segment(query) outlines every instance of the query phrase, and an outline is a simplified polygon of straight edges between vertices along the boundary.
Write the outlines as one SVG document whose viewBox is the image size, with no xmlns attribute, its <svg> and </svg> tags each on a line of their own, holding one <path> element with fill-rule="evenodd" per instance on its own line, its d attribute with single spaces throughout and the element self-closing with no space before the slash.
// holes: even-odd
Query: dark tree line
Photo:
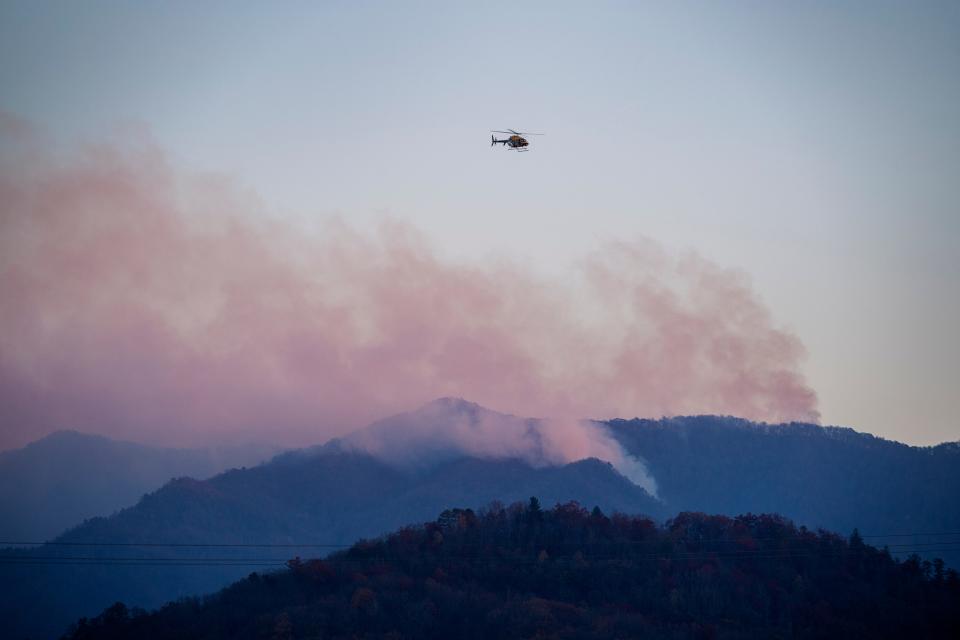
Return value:
<svg viewBox="0 0 960 640">
<path fill-rule="evenodd" d="M 528 504 L 492 505 L 483 510 L 453 509 L 444 511 L 436 521 L 402 529 L 380 539 L 365 541 L 325 559 L 292 559 L 284 572 L 251 575 L 214 595 L 177 601 L 154 612 L 131 611 L 119 602 L 94 619 L 81 619 L 65 637 L 75 640 L 125 638 L 699 638 L 960 637 L 960 581 L 956 572 L 914 556 L 902 561 L 866 544 L 856 532 L 848 539 L 829 532 L 808 530 L 776 515 L 713 516 L 686 512 L 660 526 L 648 518 L 606 514 L 570 502 L 546 510 L 533 498 Z"/>
</svg>

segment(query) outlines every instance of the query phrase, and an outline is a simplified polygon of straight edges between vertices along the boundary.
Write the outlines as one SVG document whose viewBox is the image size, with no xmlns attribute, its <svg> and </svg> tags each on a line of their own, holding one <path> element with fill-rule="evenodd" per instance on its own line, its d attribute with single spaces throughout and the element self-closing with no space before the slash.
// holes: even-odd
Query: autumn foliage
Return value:
<svg viewBox="0 0 960 640">
<path fill-rule="evenodd" d="M 960 582 L 956 572 L 912 556 L 902 560 L 866 544 L 856 531 L 849 539 L 829 532 L 807 530 L 775 515 L 712 516 L 686 512 L 660 526 L 649 519 L 618 514 L 608 515 L 570 502 L 545 511 L 534 498 L 529 504 L 493 505 L 476 513 L 469 509 L 445 510 L 436 521 L 400 530 L 381 539 L 359 542 L 348 550 L 323 559 L 291 559 L 285 572 L 252 575 L 213 596 L 181 600 L 154 612 L 130 611 L 118 603 L 93 620 L 81 620 L 67 637 L 77 640 L 92 638 L 633 638 L 912 637 L 960 637 Z"/>
</svg>

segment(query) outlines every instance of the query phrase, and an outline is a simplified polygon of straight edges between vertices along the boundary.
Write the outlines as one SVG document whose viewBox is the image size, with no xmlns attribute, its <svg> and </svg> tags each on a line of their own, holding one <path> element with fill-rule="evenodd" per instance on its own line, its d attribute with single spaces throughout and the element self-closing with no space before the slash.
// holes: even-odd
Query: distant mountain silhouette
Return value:
<svg viewBox="0 0 960 640">
<path fill-rule="evenodd" d="M 850 533 L 857 526 L 865 535 L 898 533 L 960 532 L 960 443 L 948 443 L 933 447 L 913 447 L 849 429 L 802 424 L 765 425 L 728 417 L 700 416 L 652 420 L 615 420 L 604 423 L 625 448 L 643 458 L 656 481 L 666 508 L 673 512 L 687 510 L 727 514 L 777 512 L 807 526 Z M 872 544 L 909 543 L 939 543 L 952 540 L 960 541 L 960 537 L 918 536 L 870 538 Z M 952 566 L 960 568 L 960 550 L 930 551 L 944 558 Z"/>
<path fill-rule="evenodd" d="M 227 447 L 212 449 L 178 449 L 154 447 L 71 431 L 59 431 L 19 449 L 0 452 L 0 540 L 28 541 L 46 540 L 90 517 L 108 515 L 133 503 L 145 493 L 156 489 L 172 478 L 182 476 L 206 478 L 231 467 L 255 465 L 278 452 L 276 448 L 263 446 Z"/>
</svg>

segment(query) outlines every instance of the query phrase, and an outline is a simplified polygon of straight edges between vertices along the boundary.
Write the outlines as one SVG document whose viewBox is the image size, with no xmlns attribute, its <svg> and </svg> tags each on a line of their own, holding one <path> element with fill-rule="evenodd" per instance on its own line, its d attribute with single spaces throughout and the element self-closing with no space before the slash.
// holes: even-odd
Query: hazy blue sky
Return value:
<svg viewBox="0 0 960 640">
<path fill-rule="evenodd" d="M 778 323 L 796 333 L 809 350 L 805 371 L 819 398 L 823 420 L 918 444 L 960 439 L 960 248 L 960 2 L 369 3 L 7 2 L 0 3 L 0 108 L 31 119 L 59 142 L 100 140 L 142 126 L 184 167 L 228 173 L 255 190 L 276 216 L 303 219 L 334 214 L 363 227 L 389 214 L 416 224 L 452 259 L 477 260 L 504 254 L 545 272 L 557 272 L 604 240 L 648 236 L 679 252 L 690 250 L 748 274 Z M 488 130 L 509 127 L 546 133 L 526 155 L 488 147 Z"/>
</svg>

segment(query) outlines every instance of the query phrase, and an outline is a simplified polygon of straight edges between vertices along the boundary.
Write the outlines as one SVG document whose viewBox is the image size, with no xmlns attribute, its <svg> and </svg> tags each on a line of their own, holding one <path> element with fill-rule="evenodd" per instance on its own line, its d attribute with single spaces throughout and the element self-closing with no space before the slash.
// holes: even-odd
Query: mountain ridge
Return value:
<svg viewBox="0 0 960 640">
<path fill-rule="evenodd" d="M 777 512 L 805 525 L 846 532 L 858 527 L 867 534 L 960 531 L 960 469 L 955 463 L 958 446 L 915 447 L 845 428 L 796 423 L 769 425 L 723 416 L 595 421 L 581 434 L 617 445 L 615 451 L 640 459 L 661 489 L 656 500 L 607 461 L 593 455 L 559 465 L 539 458 L 544 440 L 514 438 L 509 429 L 543 429 L 545 421 L 490 412 L 477 404 L 454 398 L 431 402 L 391 423 L 389 418 L 373 423 L 381 430 L 396 428 L 401 435 L 416 417 L 452 416 L 454 436 L 511 437 L 506 446 L 461 447 L 457 438 L 430 441 L 448 423 L 432 422 L 408 441 L 414 454 L 420 441 L 434 448 L 422 464 L 368 450 L 342 438 L 274 456 L 270 461 L 250 468 L 229 470 L 207 479 L 177 478 L 109 517 L 94 517 L 63 533 L 58 542 L 285 544 L 329 543 L 344 544 L 433 516 L 448 505 L 477 508 L 492 501 L 512 502 L 538 495 L 546 505 L 574 500 L 612 512 L 645 513 L 660 519 L 684 511 L 726 514 Z M 6 568 L 22 587 L 0 613 L 25 625 L 47 624 L 46 633 L 59 632 L 69 616 L 90 615 L 120 597 L 140 606 L 154 606 L 167 600 L 213 590 L 241 576 L 244 569 L 134 568 Z M 57 619 L 17 600 L 42 584 L 57 585 L 58 592 L 45 594 L 67 616 Z M 66 554 L 53 544 L 33 552 L 14 552 L 21 557 Z M 176 556 L 170 550 L 152 549 L 141 555 L 162 560 Z M 317 548 L 284 549 L 308 558 Z M 241 551 L 216 550 L 225 557 L 241 557 Z M 907 540 L 921 544 L 940 541 L 916 536 Z M 532 442 L 534 458 L 508 455 L 517 451 L 528 454 Z M 958 567 L 958 558 L 944 552 L 948 564 Z M 206 551 L 194 549 L 190 556 L 202 559 Z M 90 552 L 108 558 L 110 548 Z"/>
<path fill-rule="evenodd" d="M 36 541 L 49 539 L 87 518 L 111 513 L 129 504 L 173 477 L 185 475 L 209 477 L 229 467 L 255 464 L 276 453 L 278 448 L 262 445 L 245 445 L 195 449 L 159 447 L 71 430 L 59 430 L 20 448 L 0 452 L 0 540 Z"/>
</svg>

